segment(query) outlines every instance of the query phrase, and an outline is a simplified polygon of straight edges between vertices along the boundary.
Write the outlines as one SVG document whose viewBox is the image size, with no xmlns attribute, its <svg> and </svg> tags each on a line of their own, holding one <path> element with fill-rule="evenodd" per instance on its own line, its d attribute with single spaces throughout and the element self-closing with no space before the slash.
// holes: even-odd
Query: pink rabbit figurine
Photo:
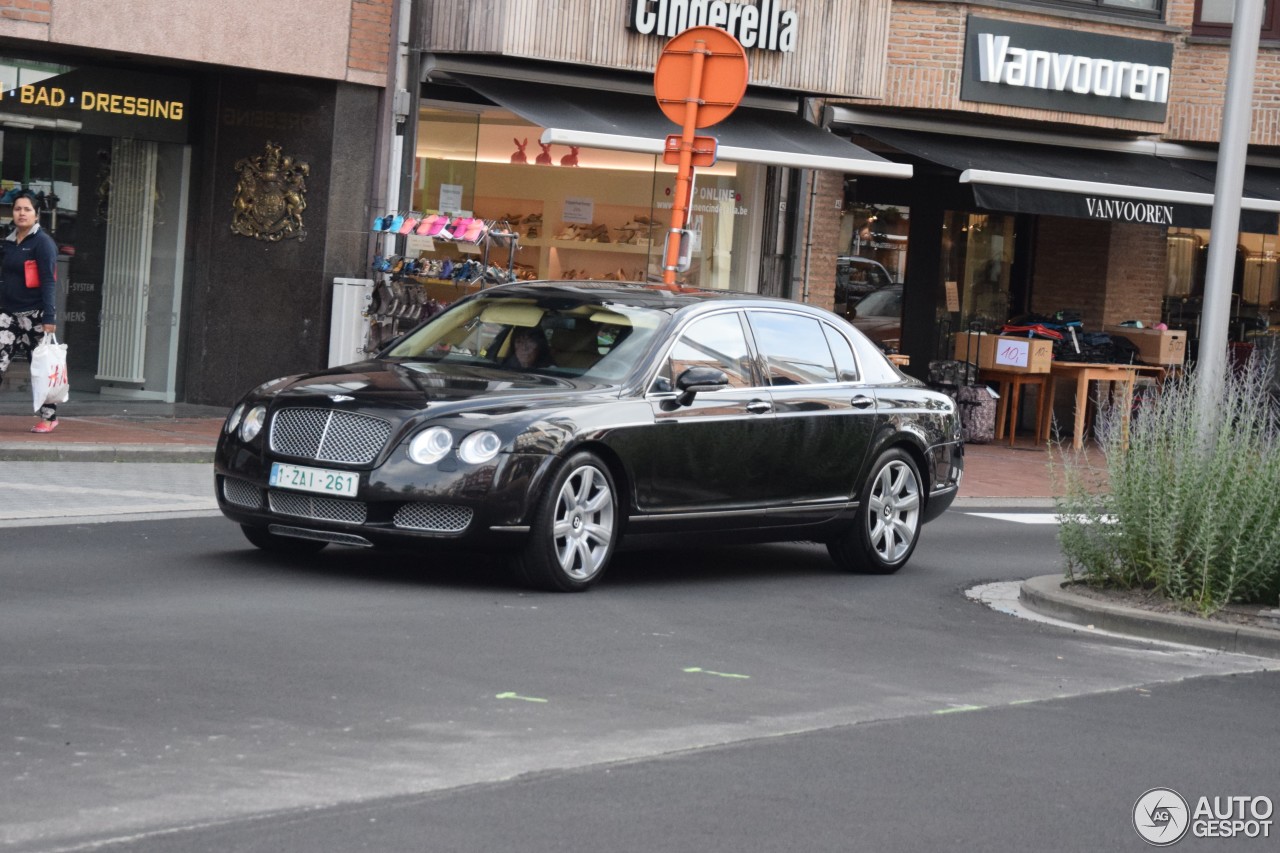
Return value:
<svg viewBox="0 0 1280 853">
<path fill-rule="evenodd" d="M 561 166 L 573 166 L 575 167 L 579 165 L 578 159 L 578 155 L 580 148 L 579 146 L 570 146 L 570 154 L 565 155 L 561 158 L 560 163 Z"/>
<path fill-rule="evenodd" d="M 553 165 L 553 160 L 550 151 L 550 144 L 538 142 L 542 150 L 541 153 L 536 156 L 536 165 Z"/>
<path fill-rule="evenodd" d="M 527 157 L 525 151 L 528 141 L 527 137 L 522 141 L 518 139 L 512 139 L 518 149 L 511 155 L 510 162 L 513 164 L 527 164 Z"/>
</svg>

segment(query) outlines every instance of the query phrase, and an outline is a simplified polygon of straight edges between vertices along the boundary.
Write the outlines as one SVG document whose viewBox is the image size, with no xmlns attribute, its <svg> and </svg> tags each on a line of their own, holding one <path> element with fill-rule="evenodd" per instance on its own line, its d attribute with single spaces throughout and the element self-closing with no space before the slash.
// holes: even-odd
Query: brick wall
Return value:
<svg viewBox="0 0 1280 853">
<path fill-rule="evenodd" d="M 392 0 L 351 0 L 351 25 L 347 67 L 352 69 L 386 74 L 390 59 Z"/>
<path fill-rule="evenodd" d="M 1041 216 L 1034 249 L 1033 290 L 1031 308 L 1032 312 L 1048 315 L 1063 309 L 1080 310 L 1087 329 L 1100 329 L 1106 309 L 1108 269 L 1111 252 L 1112 227 L 1107 222 L 1069 218 Z"/>
<path fill-rule="evenodd" d="M 1077 29 L 1107 35 L 1146 39 L 1171 38 L 1169 34 L 1115 24 L 1084 21 L 1033 11 L 1019 11 L 915 0 L 897 0 L 893 4 L 890 23 L 885 99 L 875 105 L 949 111 L 1077 126 L 1082 129 L 1101 128 L 1147 134 L 1160 133 L 1164 128 L 1160 123 L 964 101 L 959 98 L 962 75 L 966 18 L 972 13 L 1020 23 L 1065 29 Z M 1174 61 L 1175 88 L 1182 84 L 1177 79 L 1179 64 Z M 1194 0 L 1170 0 L 1174 5 L 1190 3 Z"/>
<path fill-rule="evenodd" d="M 834 304 L 834 291 L 837 255 L 840 250 L 841 241 L 842 211 L 844 199 L 844 174 L 832 171 L 817 171 L 816 194 L 813 205 L 812 244 L 809 260 L 809 303 L 831 310 Z M 797 291 L 796 297 L 801 296 L 801 291 Z"/>
<path fill-rule="evenodd" d="M 1061 309 L 1081 310 L 1086 330 L 1099 330 L 1104 326 L 1132 319 L 1153 323 L 1159 320 L 1167 273 L 1167 241 L 1165 229 L 1154 226 L 1043 216 L 1037 233 L 1033 278 L 1032 312 L 1049 315 Z"/>
<path fill-rule="evenodd" d="M 1194 15 L 1194 0 L 1171 0 L 1167 13 L 1167 23 L 1184 29 L 1184 34 L 1175 39 L 1175 51 L 1168 120 L 1164 137 L 1172 141 L 1199 142 L 1217 142 L 1219 138 L 1228 64 L 1229 46 L 1225 41 L 1194 40 L 1189 37 Z M 1280 52 L 1277 48 L 1263 45 L 1258 52 L 1253 97 L 1251 145 L 1280 145 Z"/>
<path fill-rule="evenodd" d="M 1157 135 L 1169 141 L 1194 143 L 1215 142 L 1219 139 L 1229 48 L 1225 42 L 1198 40 L 1190 37 L 1195 0 L 1168 0 L 1167 22 L 1182 31 L 1169 31 L 1082 20 L 1032 10 L 1020 11 L 914 0 L 897 0 L 891 11 L 885 98 L 876 105 L 950 111 L 1075 126 L 1082 130 L 1102 128 Z M 1021 23 L 1153 41 L 1168 41 L 1174 46 L 1173 73 L 1167 119 L 1164 123 L 1128 120 L 961 101 L 959 97 L 963 59 L 965 23 L 970 12 Z M 1280 50 L 1265 46 L 1258 52 L 1251 141 L 1255 145 L 1280 145 Z"/>
<path fill-rule="evenodd" d="M 0 18 L 43 24 L 51 23 L 52 15 L 51 8 L 52 4 L 51 0 L 0 0 Z"/>
<path fill-rule="evenodd" d="M 1161 320 L 1161 307 L 1166 283 L 1168 254 L 1167 229 L 1146 225 L 1123 223 L 1112 224 L 1108 263 L 1108 282 L 1102 320 L 1106 326 L 1132 319 L 1142 320 L 1148 326 Z"/>
</svg>

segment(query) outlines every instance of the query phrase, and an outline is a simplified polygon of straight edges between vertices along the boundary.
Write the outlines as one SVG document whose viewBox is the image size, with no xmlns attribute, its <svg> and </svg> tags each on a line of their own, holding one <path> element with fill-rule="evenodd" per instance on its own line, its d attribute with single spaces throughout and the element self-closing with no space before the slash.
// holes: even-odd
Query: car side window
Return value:
<svg viewBox="0 0 1280 853">
<path fill-rule="evenodd" d="M 859 377 L 856 359 L 850 342 L 834 328 L 826 324 L 822 324 L 829 348 L 834 358 L 837 375 L 837 381 L 844 382 L 858 381 Z"/>
<path fill-rule="evenodd" d="M 763 311 L 751 311 L 749 321 L 759 349 L 766 364 L 770 385 L 824 384 L 837 381 L 836 367 L 821 324 L 817 319 L 790 313 Z"/>
<path fill-rule="evenodd" d="M 669 352 L 655 383 L 655 388 L 669 390 L 675 387 L 675 380 L 684 371 L 692 367 L 712 367 L 722 371 L 727 375 L 730 387 L 750 387 L 756 384 L 752 371 L 751 357 L 738 313 L 718 314 L 695 321 L 680 336 Z"/>
</svg>

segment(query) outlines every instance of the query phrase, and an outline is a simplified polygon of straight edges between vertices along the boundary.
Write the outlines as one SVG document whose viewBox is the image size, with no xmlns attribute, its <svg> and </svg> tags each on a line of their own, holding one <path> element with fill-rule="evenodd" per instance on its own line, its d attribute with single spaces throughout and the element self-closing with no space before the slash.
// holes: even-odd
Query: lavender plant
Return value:
<svg viewBox="0 0 1280 853">
<path fill-rule="evenodd" d="M 1280 406 L 1268 393 L 1271 365 L 1256 361 L 1228 378 L 1209 406 L 1202 406 L 1197 383 L 1189 372 L 1142 397 L 1127 424 L 1115 407 L 1102 407 L 1096 430 L 1103 460 L 1100 464 L 1087 454 L 1059 449 L 1062 485 L 1060 543 L 1067 561 L 1066 576 L 1102 586 L 1152 590 L 1190 610 L 1208 614 L 1231 602 L 1276 602 L 1280 589 Z"/>
</svg>

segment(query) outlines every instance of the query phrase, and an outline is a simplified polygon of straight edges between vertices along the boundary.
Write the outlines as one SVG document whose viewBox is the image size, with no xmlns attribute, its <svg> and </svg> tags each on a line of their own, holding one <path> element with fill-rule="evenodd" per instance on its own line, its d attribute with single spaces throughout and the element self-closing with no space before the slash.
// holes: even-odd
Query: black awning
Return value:
<svg viewBox="0 0 1280 853">
<path fill-rule="evenodd" d="M 1250 165 L 1245 167 L 1243 195 L 1246 199 L 1268 199 L 1280 202 L 1280 169 Z M 1185 159 L 1170 160 L 1179 167 L 1196 174 L 1212 185 L 1216 185 L 1217 171 L 1217 162 L 1213 160 Z"/>
<path fill-rule="evenodd" d="M 1148 154 L 957 136 L 864 126 L 857 130 L 901 151 L 958 172 L 958 180 L 971 186 L 976 205 L 991 210 L 1202 228 L 1210 228 L 1214 195 L 1213 181 L 1189 166 L 1199 161 L 1180 161 Z M 1261 185 L 1246 190 L 1241 212 L 1241 231 L 1275 233 L 1280 227 L 1280 193 L 1250 194 Z"/>
<path fill-rule="evenodd" d="M 496 104 L 545 129 L 541 142 L 630 151 L 658 155 L 663 152 L 667 135 L 681 132 L 679 127 L 665 117 L 654 98 L 631 93 L 595 90 L 455 73 L 450 76 Z M 896 178 L 910 178 L 912 167 L 885 159 L 787 112 L 740 106 L 727 119 L 699 133 L 717 137 L 720 160 L 836 171 Z"/>
</svg>

